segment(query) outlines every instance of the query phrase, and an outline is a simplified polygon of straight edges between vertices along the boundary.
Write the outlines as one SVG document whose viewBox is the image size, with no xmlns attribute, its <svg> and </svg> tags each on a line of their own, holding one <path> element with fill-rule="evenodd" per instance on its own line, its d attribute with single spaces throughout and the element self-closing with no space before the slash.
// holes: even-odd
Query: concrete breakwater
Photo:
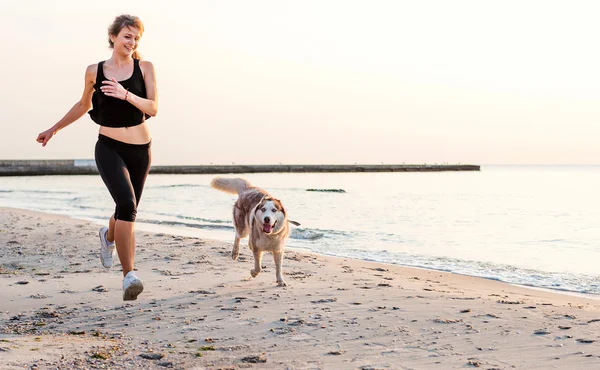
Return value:
<svg viewBox="0 0 600 370">
<path fill-rule="evenodd" d="M 322 165 L 215 165 L 175 166 L 151 166 L 150 174 L 225 174 L 258 173 L 308 173 L 373 172 L 428 172 L 451 171 L 480 171 L 480 165 L 444 164 L 384 164 Z M 30 176 L 53 175 L 90 175 L 98 173 L 94 160 L 0 160 L 0 176 Z"/>
</svg>

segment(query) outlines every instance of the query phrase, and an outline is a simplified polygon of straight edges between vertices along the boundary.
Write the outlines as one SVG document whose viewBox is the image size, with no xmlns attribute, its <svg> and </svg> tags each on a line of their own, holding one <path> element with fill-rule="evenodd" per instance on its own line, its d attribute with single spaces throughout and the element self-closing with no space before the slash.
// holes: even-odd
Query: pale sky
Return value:
<svg viewBox="0 0 600 370">
<path fill-rule="evenodd" d="M 111 57 L 107 42 L 107 27 L 119 13 L 138 15 L 147 27 L 138 50 L 155 65 L 158 81 L 159 115 L 149 120 L 153 141 L 153 164 L 211 164 L 424 163 L 523 164 L 600 164 L 600 46 L 599 1 L 490 1 L 319 0 L 315 1 L 135 0 L 124 1 L 40 0 L 0 0 L 0 32 L 3 36 L 0 63 L 0 159 L 92 159 L 98 128 L 86 115 L 54 137 L 44 149 L 35 140 L 38 134 L 57 122 L 81 97 L 86 66 Z"/>
</svg>

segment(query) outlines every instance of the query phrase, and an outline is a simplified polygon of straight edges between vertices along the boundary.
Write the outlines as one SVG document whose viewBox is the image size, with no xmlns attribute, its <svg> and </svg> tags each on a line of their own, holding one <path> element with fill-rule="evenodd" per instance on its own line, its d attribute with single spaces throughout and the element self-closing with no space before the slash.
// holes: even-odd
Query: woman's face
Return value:
<svg viewBox="0 0 600 370">
<path fill-rule="evenodd" d="M 137 49 L 139 41 L 141 37 L 139 30 L 135 28 L 127 27 L 123 27 L 117 36 L 111 36 L 111 40 L 113 41 L 114 45 L 114 51 L 120 54 L 131 56 L 133 52 Z"/>
</svg>

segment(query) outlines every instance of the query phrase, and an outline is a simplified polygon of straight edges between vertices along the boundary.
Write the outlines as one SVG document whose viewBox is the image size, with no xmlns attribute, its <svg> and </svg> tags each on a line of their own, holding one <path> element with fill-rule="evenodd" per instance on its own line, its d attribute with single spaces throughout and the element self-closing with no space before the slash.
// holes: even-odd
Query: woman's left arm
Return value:
<svg viewBox="0 0 600 370">
<path fill-rule="evenodd" d="M 110 96 L 124 100 L 126 100 L 144 113 L 152 116 L 156 116 L 158 109 L 158 102 L 155 70 L 153 64 L 148 61 L 140 61 L 140 67 L 144 76 L 147 97 L 145 98 L 140 97 L 128 91 L 114 79 L 102 81 L 104 85 L 102 89 L 105 95 Z"/>
</svg>

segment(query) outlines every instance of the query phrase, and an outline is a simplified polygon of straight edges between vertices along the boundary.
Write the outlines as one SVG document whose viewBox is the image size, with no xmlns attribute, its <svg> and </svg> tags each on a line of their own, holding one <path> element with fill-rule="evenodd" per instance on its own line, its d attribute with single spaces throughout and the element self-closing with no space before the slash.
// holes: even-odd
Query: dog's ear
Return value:
<svg viewBox="0 0 600 370">
<path fill-rule="evenodd" d="M 281 208 L 281 212 L 285 215 L 283 216 L 287 216 L 287 214 L 282 202 L 278 199 L 273 198 L 272 200 L 276 202 L 279 206 Z"/>
</svg>

